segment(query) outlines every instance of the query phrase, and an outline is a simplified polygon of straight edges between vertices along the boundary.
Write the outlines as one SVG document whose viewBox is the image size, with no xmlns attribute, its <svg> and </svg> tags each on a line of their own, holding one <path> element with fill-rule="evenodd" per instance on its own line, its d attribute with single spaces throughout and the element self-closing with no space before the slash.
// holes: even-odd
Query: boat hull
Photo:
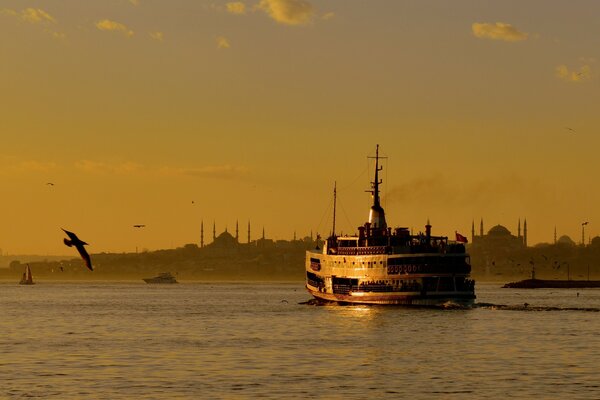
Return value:
<svg viewBox="0 0 600 400">
<path fill-rule="evenodd" d="M 350 304 L 370 304 L 432 306 L 445 306 L 449 305 L 472 306 L 475 300 L 474 282 L 469 278 L 470 266 L 467 262 L 468 257 L 467 253 L 449 254 L 374 254 L 347 256 L 323 254 L 316 251 L 308 251 L 306 258 L 306 290 L 318 300 Z"/>
<path fill-rule="evenodd" d="M 377 293 L 351 292 L 347 294 L 331 293 L 327 293 L 321 292 L 314 288 L 306 284 L 306 288 L 312 296 L 321 301 L 349 304 L 386 305 L 399 305 L 414 306 L 437 307 L 447 306 L 448 304 L 469 307 L 473 305 L 476 297 L 473 293 L 466 292 L 462 293 L 439 293 L 431 294 L 416 292 L 409 292 L 400 294 L 394 293 Z"/>
<path fill-rule="evenodd" d="M 146 278 L 148 279 L 143 279 L 146 283 L 151 284 L 174 284 L 178 283 L 177 281 L 173 280 L 174 281 L 168 280 L 157 280 L 150 278 Z"/>
</svg>

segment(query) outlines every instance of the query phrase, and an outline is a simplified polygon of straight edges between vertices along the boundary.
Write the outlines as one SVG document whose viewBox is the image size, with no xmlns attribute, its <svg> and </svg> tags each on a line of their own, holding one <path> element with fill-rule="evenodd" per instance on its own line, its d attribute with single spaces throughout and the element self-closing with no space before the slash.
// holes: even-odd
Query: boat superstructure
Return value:
<svg viewBox="0 0 600 400">
<path fill-rule="evenodd" d="M 427 222 L 424 232 L 414 235 L 405 227 L 392 228 L 387 225 L 385 213 L 380 201 L 379 187 L 382 182 L 378 175 L 382 168 L 379 164 L 379 146 L 377 146 L 375 161 L 375 177 L 371 184 L 373 203 L 370 209 L 368 222 L 358 228 L 358 233 L 351 236 L 338 236 L 335 232 L 335 223 L 331 234 L 322 244 L 322 248 L 306 251 L 306 288 L 316 299 L 344 303 L 377 304 L 395 304 L 437 306 L 452 303 L 460 305 L 471 305 L 475 298 L 474 287 L 475 283 L 470 277 L 470 260 L 465 248 L 465 238 L 456 233 L 456 240 L 449 240 L 447 236 L 434 236 L 431 232 L 431 223 Z"/>
</svg>

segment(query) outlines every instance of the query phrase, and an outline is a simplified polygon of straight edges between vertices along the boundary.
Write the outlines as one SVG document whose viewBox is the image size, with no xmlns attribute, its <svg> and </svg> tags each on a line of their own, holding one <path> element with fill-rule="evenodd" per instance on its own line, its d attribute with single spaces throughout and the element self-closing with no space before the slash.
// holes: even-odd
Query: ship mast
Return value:
<svg viewBox="0 0 600 400">
<path fill-rule="evenodd" d="M 379 185 L 383 182 L 379 178 L 379 172 L 384 168 L 379 166 L 379 144 L 376 148 L 375 165 L 375 178 L 373 182 L 371 182 L 372 190 L 370 191 L 373 197 L 373 204 L 370 211 L 369 216 L 369 222 L 373 228 L 386 229 L 387 225 L 385 219 L 385 214 L 383 208 L 381 207 L 379 195 Z"/>
<path fill-rule="evenodd" d="M 379 207 L 380 207 L 379 190 L 379 184 L 382 183 L 378 176 L 379 171 L 382 170 L 383 167 L 380 168 L 378 164 L 379 157 L 378 155 L 378 151 L 379 145 L 377 144 L 376 150 L 376 154 L 375 161 L 376 159 L 375 172 L 375 178 L 373 184 L 374 194 L 373 192 L 374 202 L 374 206 Z"/>
<path fill-rule="evenodd" d="M 336 188 L 337 184 L 335 180 L 334 182 L 334 186 L 333 207 L 333 220 L 332 233 L 332 237 L 335 237 L 336 214 L 336 205 L 337 193 Z"/>
</svg>

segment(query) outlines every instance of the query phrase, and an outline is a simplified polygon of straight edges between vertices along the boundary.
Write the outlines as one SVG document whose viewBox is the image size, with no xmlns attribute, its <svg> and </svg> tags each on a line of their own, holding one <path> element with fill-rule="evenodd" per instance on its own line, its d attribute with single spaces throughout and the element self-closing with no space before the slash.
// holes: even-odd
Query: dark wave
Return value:
<svg viewBox="0 0 600 400">
<path fill-rule="evenodd" d="M 599 312 L 600 310 L 599 308 L 589 307 L 567 307 L 545 306 L 539 306 L 531 305 L 527 303 L 516 305 L 510 305 L 487 303 L 476 303 L 473 308 L 479 308 L 495 310 L 520 311 L 574 311 L 595 312 Z"/>
</svg>

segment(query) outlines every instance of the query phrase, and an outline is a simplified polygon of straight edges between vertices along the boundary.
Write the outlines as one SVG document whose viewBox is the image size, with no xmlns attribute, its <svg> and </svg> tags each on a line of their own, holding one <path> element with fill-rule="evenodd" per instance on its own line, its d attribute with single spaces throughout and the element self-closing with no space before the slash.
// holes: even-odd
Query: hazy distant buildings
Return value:
<svg viewBox="0 0 600 400">
<path fill-rule="evenodd" d="M 496 225 L 489 230 L 486 235 L 484 234 L 483 219 L 481 219 L 479 236 L 475 234 L 474 220 L 472 224 L 472 236 L 471 247 L 473 250 L 486 249 L 484 248 L 495 249 L 519 250 L 527 247 L 527 222 L 525 218 L 523 228 L 523 234 L 521 234 L 521 220 L 518 221 L 517 236 L 513 235 L 507 228 L 501 225 Z"/>
</svg>

